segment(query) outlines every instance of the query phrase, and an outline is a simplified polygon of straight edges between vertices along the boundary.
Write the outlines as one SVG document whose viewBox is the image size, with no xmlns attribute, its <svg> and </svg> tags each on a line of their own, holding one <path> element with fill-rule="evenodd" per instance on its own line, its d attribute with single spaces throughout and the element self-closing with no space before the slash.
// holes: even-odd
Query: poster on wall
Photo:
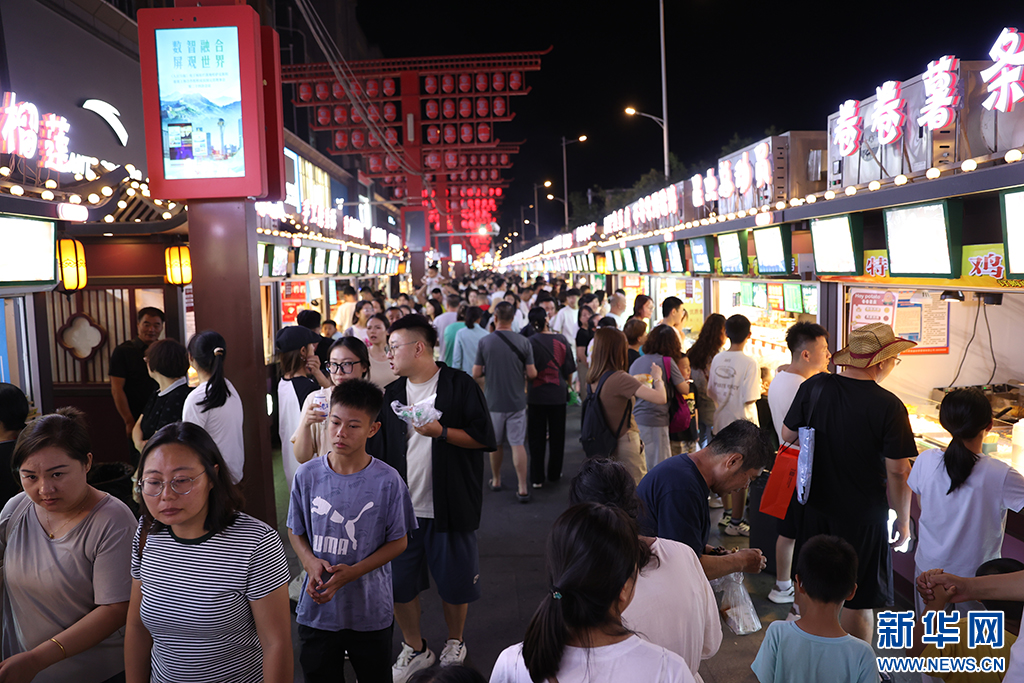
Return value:
<svg viewBox="0 0 1024 683">
<path fill-rule="evenodd" d="M 850 312 L 849 317 L 850 323 L 849 332 L 868 324 L 881 323 L 893 326 L 895 318 L 895 311 L 898 299 L 896 292 L 883 290 L 855 289 L 850 291 Z"/>
<path fill-rule="evenodd" d="M 870 323 L 884 323 L 892 326 L 896 335 L 917 342 L 918 346 L 905 352 L 912 355 L 933 354 L 947 354 L 949 350 L 949 304 L 934 296 L 930 299 L 924 298 L 914 298 L 915 290 L 891 290 L 855 289 L 850 291 L 849 332 Z"/>
</svg>

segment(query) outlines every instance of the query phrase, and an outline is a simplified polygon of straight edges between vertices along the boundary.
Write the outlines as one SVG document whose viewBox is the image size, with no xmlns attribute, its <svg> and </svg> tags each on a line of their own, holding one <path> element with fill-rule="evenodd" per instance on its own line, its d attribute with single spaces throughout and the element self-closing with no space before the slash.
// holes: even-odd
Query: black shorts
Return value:
<svg viewBox="0 0 1024 683">
<path fill-rule="evenodd" d="M 328 631 L 297 624 L 299 640 L 299 661 L 306 683 L 344 683 L 344 663 L 346 652 L 360 683 L 391 683 L 393 679 L 391 667 L 392 659 L 393 624 L 381 630 L 364 632 L 346 629 L 339 631 Z"/>
<path fill-rule="evenodd" d="M 800 504 L 794 491 L 784 519 L 780 520 L 777 525 L 777 529 L 779 536 L 791 539 L 797 539 L 802 525 L 804 514 L 804 505 Z"/>
<path fill-rule="evenodd" d="M 852 545 L 858 557 L 857 590 L 853 598 L 845 603 L 845 607 L 852 609 L 872 609 L 885 607 L 893 604 L 893 571 L 886 523 L 868 524 L 827 516 L 810 507 L 805 507 L 802 524 L 798 534 L 797 553 L 806 541 L 815 535 L 826 534 L 841 537 Z M 798 553 L 793 566 L 798 567 Z"/>
<path fill-rule="evenodd" d="M 410 532 L 406 550 L 391 562 L 395 603 L 411 602 L 423 591 L 429 589 L 429 577 L 433 576 L 439 595 L 443 601 L 454 605 L 474 602 L 481 597 L 479 556 L 476 532 L 438 532 L 433 519 L 417 518 L 419 528 Z"/>
</svg>

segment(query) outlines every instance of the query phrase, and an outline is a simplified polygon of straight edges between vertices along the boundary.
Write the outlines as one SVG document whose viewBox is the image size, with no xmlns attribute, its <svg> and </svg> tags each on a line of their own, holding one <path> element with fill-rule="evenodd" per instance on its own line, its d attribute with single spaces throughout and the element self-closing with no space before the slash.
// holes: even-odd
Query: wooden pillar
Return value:
<svg viewBox="0 0 1024 683">
<path fill-rule="evenodd" d="M 253 202 L 242 199 L 211 199 L 189 201 L 189 239 L 192 262 L 194 303 L 197 331 L 212 329 L 224 336 L 227 346 L 225 374 L 239 393 L 243 404 L 245 457 L 243 488 L 246 500 L 246 512 L 275 527 L 277 522 L 271 457 L 270 424 L 266 400 L 267 388 L 264 356 L 259 277 L 257 266 L 256 214 Z"/>
</svg>

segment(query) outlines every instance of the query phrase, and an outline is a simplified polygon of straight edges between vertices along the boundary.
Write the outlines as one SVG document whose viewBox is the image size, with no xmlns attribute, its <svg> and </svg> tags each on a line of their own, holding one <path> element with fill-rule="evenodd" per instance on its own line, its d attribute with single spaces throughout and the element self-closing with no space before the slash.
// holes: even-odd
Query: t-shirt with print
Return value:
<svg viewBox="0 0 1024 683">
<path fill-rule="evenodd" d="M 432 438 L 421 435 L 410 424 L 407 428 L 407 481 L 415 515 L 419 518 L 434 519 L 433 484 L 432 455 L 433 451 Z M 418 404 L 436 394 L 439 374 L 438 370 L 428 382 L 417 384 L 407 381 L 407 395 L 408 405 Z M 435 402 L 431 401 L 429 405 L 433 406 Z"/>
<path fill-rule="evenodd" d="M 704 552 L 709 540 L 711 527 L 709 507 L 707 503 L 710 490 L 696 464 L 687 453 L 670 457 L 655 466 L 637 485 L 637 494 L 643 504 L 638 523 L 642 533 L 646 535 L 673 540 L 689 546 L 699 558 Z"/>
<path fill-rule="evenodd" d="M 294 476 L 286 525 L 294 534 L 306 537 L 315 556 L 333 565 L 342 564 L 351 566 L 365 559 L 386 543 L 400 539 L 418 527 L 408 489 L 396 470 L 374 457 L 364 469 L 349 475 L 339 474 L 331 468 L 328 457 L 319 457 L 300 465 Z M 373 631 L 387 628 L 393 620 L 392 564 L 387 563 L 342 587 L 330 602 L 318 606 L 303 588 L 296 611 L 296 621 L 305 626 L 327 631 Z"/>
<path fill-rule="evenodd" d="M 887 476 L 885 460 L 916 457 L 917 449 L 906 408 L 899 398 L 873 381 L 822 373 L 805 381 L 800 387 L 783 424 L 795 432 L 801 427 L 810 426 L 816 429 L 812 477 L 808 505 L 825 515 L 863 524 L 882 524 L 888 519 Z M 812 414 L 811 394 L 820 383 L 824 383 Z"/>
<path fill-rule="evenodd" d="M 495 331 L 482 339 L 478 344 L 475 363 L 484 367 L 486 380 L 485 385 L 485 396 L 489 411 L 506 413 L 526 410 L 526 382 L 525 365 L 535 365 L 533 347 L 529 339 L 509 331 Z M 525 364 L 509 346 L 504 340 L 508 341 L 516 348 L 525 360 Z"/>
<path fill-rule="evenodd" d="M 879 677 L 875 655 L 871 645 L 849 634 L 839 637 L 821 637 L 804 632 L 795 621 L 776 621 L 769 624 L 760 648 L 751 668 L 761 683 L 818 683 L 822 681 L 833 683 L 877 683 Z"/>
<path fill-rule="evenodd" d="M 669 404 L 655 404 L 637 398 L 634 410 L 634 415 L 637 423 L 646 426 L 669 426 L 670 422 L 669 413 Z M 635 361 L 630 367 L 629 371 L 632 376 L 651 373 L 651 365 L 657 365 L 662 371 L 662 375 L 665 376 L 665 357 L 658 354 L 646 354 Z M 677 363 L 669 359 L 670 378 L 673 388 L 683 383 L 684 379 Z"/>
<path fill-rule="evenodd" d="M 712 428 L 716 434 L 733 422 L 739 420 L 747 420 L 755 424 L 759 424 L 755 402 L 761 397 L 761 385 L 759 365 L 755 359 L 739 351 L 720 352 L 713 358 L 708 375 L 708 394 L 717 404 Z"/>
<path fill-rule="evenodd" d="M 801 384 L 805 381 L 804 377 L 798 374 L 784 371 L 780 371 L 774 377 L 769 387 L 767 398 L 774 426 L 778 436 L 780 445 L 786 443 L 783 439 L 781 432 L 785 418 Z"/>
<path fill-rule="evenodd" d="M 621 432 L 615 433 L 623 419 L 623 415 L 628 406 L 632 406 L 633 398 L 641 384 L 639 380 L 624 371 L 616 371 L 607 378 L 598 397 L 608 425 L 617 438 L 629 431 L 639 431 L 631 410 L 625 425 L 623 425 Z M 590 385 L 591 392 L 595 391 L 598 383 Z"/>
</svg>

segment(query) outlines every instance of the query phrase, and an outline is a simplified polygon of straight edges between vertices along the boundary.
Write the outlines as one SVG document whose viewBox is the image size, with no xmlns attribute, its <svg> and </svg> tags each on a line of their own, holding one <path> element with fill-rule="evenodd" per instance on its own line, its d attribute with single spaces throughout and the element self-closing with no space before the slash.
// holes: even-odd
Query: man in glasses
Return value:
<svg viewBox="0 0 1024 683">
<path fill-rule="evenodd" d="M 390 327 L 386 350 L 392 369 L 400 378 L 387 386 L 380 420 L 382 427 L 367 450 L 396 469 L 408 484 L 419 528 L 410 534 L 407 550 L 392 561 L 396 621 L 404 637 L 403 649 L 393 669 L 395 683 L 405 683 L 415 672 L 434 664 L 435 658 L 421 635 L 419 593 L 429 587 L 428 573 L 434 577 L 443 605 L 449 635 L 440 657 L 442 665 L 462 663 L 467 655 L 463 635 L 469 603 L 480 598 L 479 557 L 476 534 L 481 516 L 484 461 L 482 453 L 496 450 L 495 437 L 486 401 L 476 382 L 467 374 L 432 360 L 438 334 L 427 318 L 416 314 L 403 317 Z M 404 422 L 390 407 L 393 401 L 409 406 L 428 407 L 431 402 L 442 417 L 419 427 Z"/>
</svg>

